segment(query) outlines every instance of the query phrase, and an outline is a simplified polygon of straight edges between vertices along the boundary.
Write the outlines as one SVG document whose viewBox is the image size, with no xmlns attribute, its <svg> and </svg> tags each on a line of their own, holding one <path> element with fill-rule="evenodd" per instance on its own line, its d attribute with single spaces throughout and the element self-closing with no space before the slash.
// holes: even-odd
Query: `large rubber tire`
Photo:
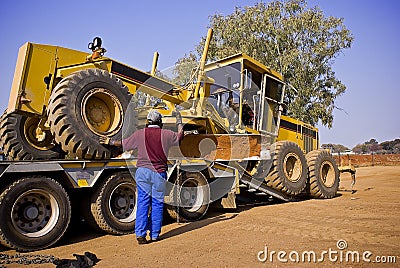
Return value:
<svg viewBox="0 0 400 268">
<path fill-rule="evenodd" d="M 24 115 L 13 113 L 8 114 L 4 113 L 0 118 L 0 145 L 3 149 L 4 155 L 10 160 L 36 160 L 59 159 L 65 157 L 60 147 L 54 144 L 54 140 L 50 131 L 45 132 L 46 135 L 44 140 L 40 141 L 36 139 L 36 127 L 39 122 L 39 117 L 28 117 Z"/>
<path fill-rule="evenodd" d="M 67 194 L 61 185 L 53 179 L 42 176 L 32 176 L 19 179 L 8 186 L 0 195 L 0 209 L 1 213 L 0 230 L 0 243 L 8 247 L 21 251 L 29 251 L 47 248 L 57 242 L 64 234 L 69 224 L 71 215 L 71 208 L 69 199 Z"/>
<path fill-rule="evenodd" d="M 270 187 L 289 195 L 296 195 L 302 192 L 306 186 L 307 180 L 307 166 L 306 159 L 300 147 L 296 143 L 288 141 L 280 141 L 273 144 L 271 148 L 271 152 L 273 159 L 272 165 L 269 173 L 265 179 L 266 184 Z"/>
<path fill-rule="evenodd" d="M 112 151 L 107 147 L 100 143 L 100 138 L 105 137 L 117 139 L 121 139 L 123 121 L 125 112 L 129 104 L 131 97 L 126 86 L 115 76 L 104 70 L 98 69 L 85 69 L 71 74 L 65 78 L 56 86 L 51 95 L 48 108 L 48 116 L 52 132 L 56 141 L 71 158 L 90 159 L 106 159 L 114 156 Z"/>
<path fill-rule="evenodd" d="M 119 172 L 109 177 L 96 187 L 95 191 L 91 194 L 91 213 L 94 220 L 88 222 L 96 224 L 95 228 L 110 234 L 119 235 L 126 234 L 134 232 L 136 217 L 136 212 L 137 206 L 136 202 L 137 198 L 137 190 L 135 181 L 129 172 Z"/>
<path fill-rule="evenodd" d="M 210 190 L 208 182 L 204 175 L 199 172 L 185 172 L 180 175 L 179 182 L 175 180 L 175 184 L 172 195 L 173 204 L 167 205 L 165 206 L 169 216 L 174 220 L 185 221 L 195 221 L 201 219 L 208 211 L 210 200 Z"/>
<path fill-rule="evenodd" d="M 306 157 L 309 171 L 309 182 L 307 191 L 312 197 L 317 198 L 332 198 L 336 195 L 339 185 L 339 171 L 335 160 L 329 152 L 325 150 L 315 150 L 308 153 Z"/>
</svg>

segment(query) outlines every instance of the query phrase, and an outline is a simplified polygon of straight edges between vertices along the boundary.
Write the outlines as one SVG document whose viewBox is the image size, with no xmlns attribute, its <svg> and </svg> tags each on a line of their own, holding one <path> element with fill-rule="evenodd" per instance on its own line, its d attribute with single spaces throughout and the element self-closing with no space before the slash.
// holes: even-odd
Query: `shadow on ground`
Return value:
<svg viewBox="0 0 400 268">
<path fill-rule="evenodd" d="M 72 223 L 62 238 L 53 247 L 63 246 L 66 245 L 73 244 L 85 241 L 94 239 L 105 235 L 104 233 L 100 233 L 97 231 L 93 230 L 93 228 L 89 226 L 84 222 L 80 222 L 78 223 Z"/>
<path fill-rule="evenodd" d="M 241 212 L 249 210 L 258 206 L 275 205 L 283 205 L 286 203 L 277 199 L 273 199 L 265 197 L 260 197 L 255 199 L 251 196 L 242 195 L 237 197 L 236 201 L 237 205 L 237 209 L 225 209 L 211 206 L 208 212 L 202 220 L 186 223 L 166 232 L 167 233 L 162 234 L 162 239 L 177 236 L 181 234 L 193 231 L 218 222 L 230 220 L 235 218 Z M 95 230 L 83 220 L 76 218 L 72 220 L 68 229 L 62 238 L 54 245 L 51 248 L 74 244 L 94 239 L 106 235 Z M 175 223 L 172 219 L 166 217 L 164 220 L 164 226 Z M 0 245 L 0 253 L 10 249 Z"/>
<path fill-rule="evenodd" d="M 228 216 L 224 215 L 210 216 L 202 220 L 197 221 L 188 223 L 182 226 L 175 229 L 173 229 L 161 235 L 161 238 L 164 239 L 179 235 L 185 233 L 198 229 L 202 228 L 206 226 L 214 223 L 232 219 L 236 217 L 237 215 L 238 214 L 234 214 L 230 216 Z"/>
</svg>

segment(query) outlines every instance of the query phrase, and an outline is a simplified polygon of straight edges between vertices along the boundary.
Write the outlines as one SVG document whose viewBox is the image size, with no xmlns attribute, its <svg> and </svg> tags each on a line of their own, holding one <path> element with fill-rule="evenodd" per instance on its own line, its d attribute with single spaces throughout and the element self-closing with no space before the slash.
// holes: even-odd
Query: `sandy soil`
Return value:
<svg viewBox="0 0 400 268">
<path fill-rule="evenodd" d="M 386 167 L 366 167 L 357 169 L 357 182 L 353 194 L 350 188 L 350 176 L 346 174 L 342 175 L 341 190 L 338 197 L 327 200 L 309 200 L 292 203 L 275 203 L 253 206 L 243 205 L 236 211 L 214 211 L 201 221 L 183 224 L 168 223 L 163 227 L 162 234 L 163 240 L 147 245 L 138 246 L 134 235 L 116 236 L 97 234 L 85 229 L 70 231 L 67 237 L 51 249 L 39 251 L 34 254 L 51 254 L 59 258 L 73 259 L 72 253 L 83 254 L 86 250 L 95 253 L 101 260 L 95 267 L 257 267 L 308 267 L 318 265 L 303 252 L 311 251 L 315 252 L 317 261 L 322 260 L 318 267 L 334 266 L 339 267 L 400 267 L 400 166 L 388 166 Z M 388 260 L 387 256 L 396 256 L 395 263 L 377 264 L 374 260 Z M 280 259 L 286 259 L 288 263 L 280 262 L 276 253 L 271 256 L 272 251 L 283 251 L 287 254 Z M 348 252 L 359 252 L 360 262 L 354 261 Z M 0 253 L 15 254 L 15 251 L 0 248 Z M 339 240 L 345 240 L 348 248 L 342 249 L 342 244 L 337 244 Z M 362 261 L 364 251 L 370 251 L 366 256 L 371 262 Z M 28 267 L 55 267 L 51 263 Z M 261 262 L 265 256 L 265 247 L 268 249 L 267 260 Z M 299 263 L 293 262 L 296 258 L 299 254 Z M 6 267 L 18 267 L 13 264 Z M 302 255 L 306 257 L 302 263 Z"/>
</svg>

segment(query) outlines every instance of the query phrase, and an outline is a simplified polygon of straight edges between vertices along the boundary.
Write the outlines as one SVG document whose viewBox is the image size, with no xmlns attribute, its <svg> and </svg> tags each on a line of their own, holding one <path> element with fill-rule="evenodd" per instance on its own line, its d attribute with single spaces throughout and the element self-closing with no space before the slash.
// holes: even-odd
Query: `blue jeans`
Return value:
<svg viewBox="0 0 400 268">
<path fill-rule="evenodd" d="M 147 168 L 139 167 L 136 171 L 136 175 L 135 175 L 138 193 L 135 229 L 135 233 L 137 237 L 146 237 L 147 231 L 149 229 L 151 239 L 157 239 L 160 235 L 162 224 L 165 184 L 167 177 L 166 172 L 158 173 Z M 151 213 L 148 212 L 151 207 Z"/>
</svg>

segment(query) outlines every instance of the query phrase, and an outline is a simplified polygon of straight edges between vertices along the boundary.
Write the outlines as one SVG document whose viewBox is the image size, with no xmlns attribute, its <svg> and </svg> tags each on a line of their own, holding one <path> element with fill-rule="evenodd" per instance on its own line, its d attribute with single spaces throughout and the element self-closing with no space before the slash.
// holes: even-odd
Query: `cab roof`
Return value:
<svg viewBox="0 0 400 268">
<path fill-rule="evenodd" d="M 238 53 L 219 60 L 205 65 L 205 71 L 215 69 L 219 67 L 228 65 L 235 62 L 242 62 L 243 60 L 244 65 L 249 67 L 261 73 L 268 73 L 268 74 L 273 76 L 282 81 L 283 81 L 283 78 L 281 74 L 275 71 L 269 67 L 256 60 L 252 58 L 246 54 L 242 53 Z"/>
</svg>

